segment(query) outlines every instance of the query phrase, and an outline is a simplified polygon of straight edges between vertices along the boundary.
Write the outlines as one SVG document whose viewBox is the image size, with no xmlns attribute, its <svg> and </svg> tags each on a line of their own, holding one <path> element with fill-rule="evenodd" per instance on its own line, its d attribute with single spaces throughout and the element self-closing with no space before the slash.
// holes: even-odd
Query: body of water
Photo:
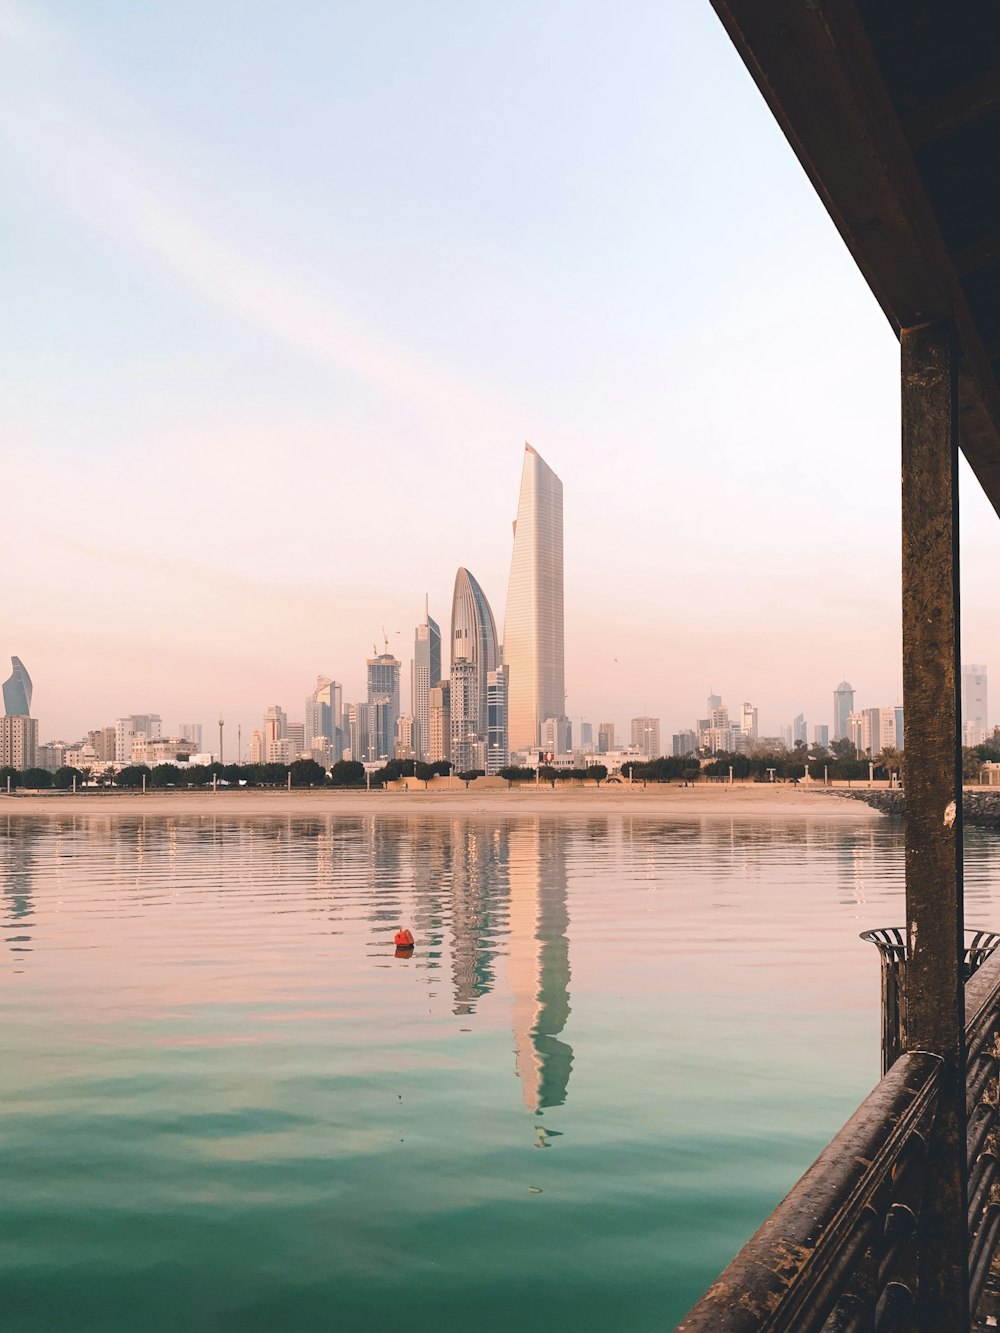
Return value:
<svg viewBox="0 0 1000 1333">
<path fill-rule="evenodd" d="M 371 1330 L 638 1330 L 671 1328 L 793 1182 L 879 1077 L 878 957 L 857 932 L 903 921 L 901 826 L 895 822 L 615 818 L 0 817 L 0 883 L 3 893 L 0 1209 L 0 1320 L 6 1333 Z M 967 830 L 967 923 L 1000 924 L 1000 872 L 991 835 Z M 405 924 L 418 940 L 411 957 L 395 957 L 393 932 Z"/>
</svg>

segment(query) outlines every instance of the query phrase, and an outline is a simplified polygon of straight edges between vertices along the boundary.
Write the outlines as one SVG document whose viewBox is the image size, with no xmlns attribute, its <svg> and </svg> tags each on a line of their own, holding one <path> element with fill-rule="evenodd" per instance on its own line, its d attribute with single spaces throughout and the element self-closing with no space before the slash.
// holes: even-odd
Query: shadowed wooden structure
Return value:
<svg viewBox="0 0 1000 1333">
<path fill-rule="evenodd" d="M 994 955 L 966 985 L 964 963 L 959 665 L 958 451 L 962 451 L 996 511 L 1000 508 L 1000 0 L 711 0 L 719 17 L 900 340 L 903 676 L 906 735 L 906 947 L 904 1049 L 876 1089 L 680 1326 L 684 1333 L 733 1330 L 911 1330 L 934 1333 L 998 1326 L 1000 1278 L 993 1262 L 1000 1232 L 998 1065 L 1000 1030 L 1000 955 Z"/>
</svg>

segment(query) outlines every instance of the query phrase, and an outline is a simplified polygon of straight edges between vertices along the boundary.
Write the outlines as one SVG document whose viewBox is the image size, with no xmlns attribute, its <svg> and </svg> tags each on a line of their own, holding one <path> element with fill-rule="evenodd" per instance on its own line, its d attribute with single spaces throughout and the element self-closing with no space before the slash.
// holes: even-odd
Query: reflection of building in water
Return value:
<svg viewBox="0 0 1000 1333">
<path fill-rule="evenodd" d="M 508 978 L 513 994 L 513 1023 L 516 1065 L 526 1106 L 533 1112 L 565 1103 L 573 1058 L 572 1047 L 559 1039 L 570 1012 L 566 851 L 563 831 L 556 823 L 537 821 L 512 824 L 509 835 L 509 945 Z"/>
<path fill-rule="evenodd" d="M 476 1001 L 492 990 L 495 981 L 494 962 L 494 926 L 505 882 L 508 851 L 506 830 L 468 821 L 453 823 L 451 896 L 452 966 L 455 1014 L 468 1014 L 474 1011 Z"/>
<path fill-rule="evenodd" d="M 30 820 L 8 818 L 0 827 L 0 878 L 3 882 L 5 939 L 11 953 L 22 954 L 31 952 L 31 938 L 28 931 L 33 915 L 33 881 L 35 844 L 39 835 L 38 827 Z"/>
</svg>

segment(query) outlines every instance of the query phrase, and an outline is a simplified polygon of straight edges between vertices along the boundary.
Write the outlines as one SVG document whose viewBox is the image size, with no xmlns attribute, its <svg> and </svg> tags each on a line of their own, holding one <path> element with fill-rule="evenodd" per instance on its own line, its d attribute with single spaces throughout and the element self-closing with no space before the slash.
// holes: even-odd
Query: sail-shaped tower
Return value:
<svg viewBox="0 0 1000 1333">
<path fill-rule="evenodd" d="M 563 545 L 563 484 L 532 446 L 526 443 L 518 507 L 504 627 L 503 654 L 508 670 L 508 743 L 511 751 L 534 749 L 539 744 L 541 724 L 547 718 L 563 718 L 565 709 Z"/>
</svg>

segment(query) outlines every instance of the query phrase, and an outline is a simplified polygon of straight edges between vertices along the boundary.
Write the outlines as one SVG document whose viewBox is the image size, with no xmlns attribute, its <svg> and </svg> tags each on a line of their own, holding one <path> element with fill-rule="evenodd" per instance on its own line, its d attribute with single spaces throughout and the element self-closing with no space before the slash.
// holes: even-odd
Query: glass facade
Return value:
<svg viewBox="0 0 1000 1333">
<path fill-rule="evenodd" d="M 527 750 L 539 745 L 541 722 L 548 717 L 561 718 L 565 713 L 563 549 L 563 490 L 561 481 L 530 445 L 526 445 L 518 508 L 504 628 L 504 662 L 508 669 L 508 731 L 510 751 Z"/>
</svg>

